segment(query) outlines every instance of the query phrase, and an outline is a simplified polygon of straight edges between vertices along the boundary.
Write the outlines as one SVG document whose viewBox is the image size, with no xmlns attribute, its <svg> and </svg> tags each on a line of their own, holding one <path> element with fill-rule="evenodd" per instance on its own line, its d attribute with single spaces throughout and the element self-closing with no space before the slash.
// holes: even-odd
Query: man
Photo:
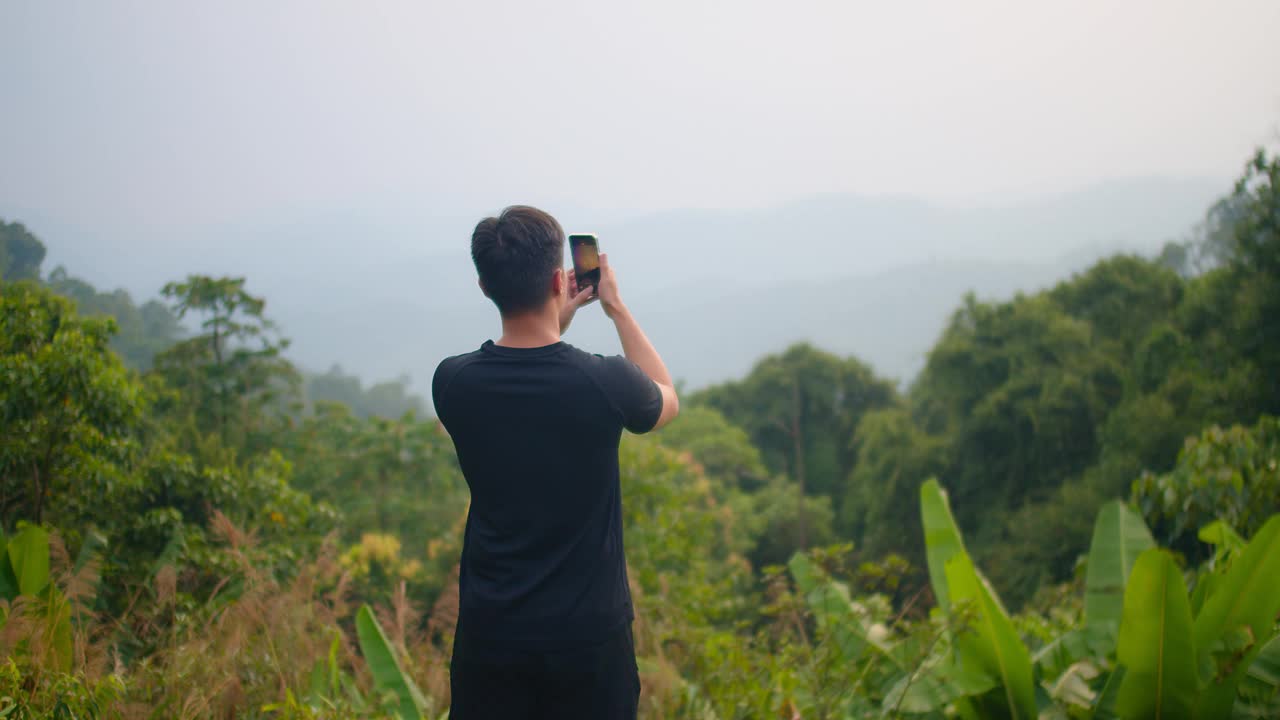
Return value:
<svg viewBox="0 0 1280 720">
<path fill-rule="evenodd" d="M 562 269 L 565 235 L 555 218 L 532 207 L 514 206 L 477 224 L 470 244 L 481 290 L 500 310 L 503 335 L 470 353 L 445 359 L 437 369 L 432 385 L 436 413 L 452 438 L 471 496 L 461 562 L 459 615 L 451 666 L 451 720 L 544 718 L 606 720 L 636 718 L 640 688 L 631 631 L 632 610 L 623 549 L 618 450 L 622 429 L 641 434 L 668 424 L 678 413 L 677 395 L 666 366 L 621 299 L 616 278 L 606 255 L 601 255 L 598 289 L 577 287 L 575 275 Z M 577 310 L 596 298 L 616 328 L 626 357 L 590 355 L 560 340 Z"/>
</svg>

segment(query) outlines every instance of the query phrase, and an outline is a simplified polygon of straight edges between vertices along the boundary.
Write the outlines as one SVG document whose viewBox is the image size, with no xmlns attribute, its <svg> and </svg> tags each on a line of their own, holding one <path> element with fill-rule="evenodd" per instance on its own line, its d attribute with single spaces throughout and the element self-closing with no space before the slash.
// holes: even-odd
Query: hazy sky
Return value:
<svg viewBox="0 0 1280 720">
<path fill-rule="evenodd" d="M 953 204 L 1053 191 L 1129 175 L 1234 177 L 1253 146 L 1275 140 L 1280 118 L 1280 7 L 1277 0 L 1196 2 L 861 2 L 648 0 L 644 2 L 174 2 L 0 2 L 0 217 L 28 211 L 86 225 L 173 227 L 346 209 L 393 214 L 472 213 L 517 201 L 639 211 L 676 207 L 754 207 L 819 192 L 906 193 Z"/>
</svg>

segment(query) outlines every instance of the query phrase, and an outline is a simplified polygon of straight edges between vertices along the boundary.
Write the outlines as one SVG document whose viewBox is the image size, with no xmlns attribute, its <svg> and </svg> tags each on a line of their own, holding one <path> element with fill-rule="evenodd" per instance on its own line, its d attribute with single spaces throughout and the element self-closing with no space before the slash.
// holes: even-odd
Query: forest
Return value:
<svg viewBox="0 0 1280 720">
<path fill-rule="evenodd" d="M 747 376 L 687 393 L 681 418 L 657 434 L 625 437 L 621 449 L 626 543 L 645 718 L 1257 718 L 1280 717 L 1280 159 L 1259 151 L 1198 225 L 1154 257 L 1115 255 L 1043 291 L 990 301 L 971 294 L 952 313 L 918 377 L 903 387 L 859 360 L 800 343 L 758 360 Z M 290 362 L 288 340 L 247 278 L 188 275 L 139 305 L 125 291 L 101 291 L 60 266 L 47 271 L 40 231 L 12 219 L 0 228 L 0 718 L 445 718 L 448 706 L 448 665 L 457 606 L 457 565 L 469 497 L 448 437 L 404 378 L 368 385 L 337 367 L 310 373 Z"/>
</svg>

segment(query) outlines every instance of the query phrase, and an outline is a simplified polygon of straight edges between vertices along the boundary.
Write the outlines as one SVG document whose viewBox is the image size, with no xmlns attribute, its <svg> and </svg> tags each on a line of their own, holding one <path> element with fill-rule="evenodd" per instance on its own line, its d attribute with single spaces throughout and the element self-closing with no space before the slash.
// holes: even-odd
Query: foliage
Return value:
<svg viewBox="0 0 1280 720">
<path fill-rule="evenodd" d="M 965 611 L 973 613 L 967 626 L 953 633 L 951 671 L 965 676 L 966 693 L 964 704 L 982 717 L 1005 716 L 1015 718 L 1030 718 L 1036 715 L 1031 659 L 1028 651 L 1016 633 L 1009 617 L 991 589 L 978 574 L 965 548 L 952 516 L 947 498 L 936 482 L 931 480 L 922 485 L 921 508 L 931 582 L 940 610 L 953 621 L 960 621 Z"/>
<path fill-rule="evenodd" d="M 124 682 L 114 674 L 92 679 L 77 673 L 44 673 L 34 682 L 26 675 L 15 659 L 9 658 L 0 663 L 0 717 L 22 720 L 29 718 L 79 718 L 115 720 L 124 718 L 122 703 L 125 692 Z"/>
<path fill-rule="evenodd" d="M 108 465 L 125 451 L 129 427 L 143 410 L 141 392 L 107 344 L 115 323 L 109 319 L 86 319 L 76 316 L 72 303 L 29 282 L 0 284 L 0 414 L 5 430 L 0 436 L 0 525 L 10 527 L 18 517 L 40 523 L 50 505 L 71 493 L 78 477 L 109 472 Z"/>
<path fill-rule="evenodd" d="M 46 254 L 46 246 L 20 222 L 6 222 L 0 217 L 0 279 L 5 281 L 38 280 L 40 276 L 40 267 Z"/>
<path fill-rule="evenodd" d="M 180 396 L 182 401 L 168 410 L 188 424 L 188 447 L 197 448 L 196 433 L 210 433 L 225 447 L 246 447 L 255 452 L 282 418 L 279 402 L 296 396 L 300 376 L 282 354 L 289 341 L 276 337 L 274 324 L 264 316 L 265 300 L 246 292 L 244 278 L 215 278 L 192 274 L 185 282 L 167 284 L 162 293 L 172 301 L 175 314 L 181 320 L 189 313 L 201 315 L 200 334 L 176 344 L 155 358 L 156 371 Z"/>
<path fill-rule="evenodd" d="M 995 595 L 973 567 L 949 512 L 946 496 L 933 480 L 922 486 L 921 499 L 932 585 L 941 611 L 954 623 L 963 621 L 955 608 L 968 599 L 976 612 L 951 639 L 952 667 L 980 673 L 954 701 L 960 714 L 987 717 L 1042 717 L 1048 700 L 1063 715 L 1115 713 L 1122 718 L 1230 717 L 1243 679 L 1252 678 L 1244 691 L 1265 698 L 1267 686 L 1254 684 L 1256 678 L 1266 678 L 1272 661 L 1268 644 L 1276 635 L 1276 617 L 1280 610 L 1280 515 L 1274 515 L 1246 546 L 1225 526 L 1212 527 L 1204 536 L 1236 548 L 1198 576 L 1195 593 L 1189 596 L 1181 570 L 1167 551 L 1151 546 L 1150 536 L 1135 514 L 1116 503 L 1104 507 L 1097 519 L 1086 590 L 1086 624 L 1070 629 L 1034 655 L 1034 664 Z M 1123 592 L 1123 608 L 1117 628 L 1114 621 L 1117 589 Z"/>
<path fill-rule="evenodd" d="M 114 318 L 118 329 L 111 340 L 111 348 L 118 352 L 128 368 L 144 371 L 150 369 L 155 356 L 178 341 L 185 334 L 177 318 L 167 306 L 155 298 L 137 306 L 128 292 L 122 289 L 102 293 L 84 280 L 72 276 L 60 265 L 48 275 L 47 284 L 52 291 L 74 300 L 78 312 L 85 316 L 109 316 Z"/>
<path fill-rule="evenodd" d="M 1198 681 L 1190 605 L 1180 572 L 1171 556 L 1157 549 L 1149 549 L 1142 554 L 1135 565 L 1126 590 L 1123 619 L 1118 641 L 1117 660 L 1126 670 L 1117 693 L 1116 708 L 1119 716 L 1129 718 L 1188 718 L 1194 716 Z"/>
<path fill-rule="evenodd" d="M 391 693 L 396 699 L 396 715 L 399 720 L 420 720 L 427 705 L 426 700 L 411 678 L 406 675 L 400 664 L 395 652 L 369 606 L 364 604 L 356 614 L 356 624 L 361 650 L 369 666 L 374 679 L 375 689 L 380 692 Z"/>
<path fill-rule="evenodd" d="M 1050 289 L 1000 302 L 968 298 L 951 318 L 917 381 L 903 395 L 860 363 L 799 344 L 760 361 L 746 378 L 696 393 L 678 421 L 654 436 L 625 438 L 620 452 L 625 532 L 645 718 L 1044 717 L 1273 717 L 1280 701 L 1280 518 L 1276 373 L 1280 363 L 1276 159 L 1260 153 L 1190 243 L 1171 246 L 1159 260 L 1113 257 Z M 165 288 L 171 308 L 98 291 L 58 269 L 39 285 L 43 245 L 18 224 L 2 224 L 0 236 L 0 698 L 0 713 L 24 717 L 440 717 L 449 703 L 448 663 L 457 608 L 457 566 L 468 495 L 447 437 L 402 380 L 366 387 L 337 369 L 308 379 L 305 395 L 279 335 L 243 279 L 194 276 Z M 183 340 L 177 318 L 197 317 L 197 333 Z"/>
<path fill-rule="evenodd" d="M 1084 602 L 1084 617 L 1087 628 L 1097 637 L 1105 638 L 1108 650 L 1113 644 L 1122 620 L 1125 587 L 1138 557 L 1145 551 L 1154 547 L 1155 543 L 1141 517 L 1119 501 L 1112 501 L 1101 508 L 1097 517 L 1087 562 L 1086 591 Z"/>
<path fill-rule="evenodd" d="M 923 563 L 923 535 L 915 505 L 917 490 L 921 482 L 942 472 L 945 467 L 945 443 L 938 438 L 925 434 L 912 420 L 908 412 L 902 408 L 869 411 L 859 424 L 853 438 L 858 448 L 859 461 L 849 476 L 838 527 L 845 536 L 858 539 L 867 553 L 875 557 L 892 551 L 906 554 L 914 562 Z"/>
<path fill-rule="evenodd" d="M 1203 546 L 1196 542 L 1198 529 L 1217 519 L 1248 534 L 1256 532 L 1268 517 L 1280 511 L 1280 418 L 1262 417 L 1254 427 L 1208 428 L 1197 437 L 1188 438 L 1173 470 L 1163 474 L 1144 473 L 1133 485 L 1133 499 L 1164 542 L 1198 560 L 1205 560 Z"/>
<path fill-rule="evenodd" d="M 419 416 L 426 416 L 426 404 L 421 397 L 409 391 L 410 378 L 406 376 L 364 387 L 358 377 L 344 373 L 340 366 L 334 365 L 324 374 L 308 374 L 305 381 L 305 393 L 309 403 L 329 402 L 342 404 L 350 408 L 353 413 L 361 417 L 377 416 L 389 419 L 398 418 L 410 413 Z"/>
<path fill-rule="evenodd" d="M 836 491 L 856 462 L 856 451 L 848 442 L 864 412 L 893 404 L 897 395 L 891 383 L 876 377 L 869 367 L 854 358 L 842 359 L 801 343 L 759 361 L 745 379 L 705 389 L 695 397 L 694 404 L 705 404 L 722 412 L 730 421 L 744 427 L 772 473 L 783 473 L 799 485 L 802 494 L 822 494 L 833 498 L 833 505 L 844 498 Z M 800 547 L 808 543 L 805 515 L 800 514 Z"/>
<path fill-rule="evenodd" d="M 291 460 L 294 470 L 293 485 L 344 510 L 345 540 L 356 541 L 366 532 L 395 533 L 413 557 L 424 558 L 430 541 L 441 536 L 466 509 L 466 492 L 450 440 L 435 420 L 420 420 L 409 414 L 396 420 L 378 417 L 360 418 L 345 406 L 333 403 L 321 403 L 281 440 L 281 451 Z"/>
<path fill-rule="evenodd" d="M 722 413 L 710 407 L 696 405 L 682 409 L 681 413 L 671 424 L 664 428 L 661 438 L 663 445 L 686 452 L 697 463 L 701 465 L 708 478 L 714 483 L 717 492 L 733 489 L 753 491 L 766 484 L 770 476 L 764 465 L 761 453 L 744 430 L 728 421 Z"/>
</svg>

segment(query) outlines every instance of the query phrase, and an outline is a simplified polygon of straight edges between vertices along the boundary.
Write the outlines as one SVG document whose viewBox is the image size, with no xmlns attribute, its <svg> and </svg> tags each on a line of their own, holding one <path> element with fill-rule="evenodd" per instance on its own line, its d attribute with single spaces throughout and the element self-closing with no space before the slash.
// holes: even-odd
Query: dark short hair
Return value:
<svg viewBox="0 0 1280 720">
<path fill-rule="evenodd" d="M 564 232 L 557 220 L 546 212 L 529 206 L 516 205 L 505 208 L 499 216 L 485 218 L 478 223 L 472 235 L 471 254 L 481 282 L 487 294 L 504 316 L 540 308 L 548 299 L 550 278 L 563 262 Z"/>
</svg>

